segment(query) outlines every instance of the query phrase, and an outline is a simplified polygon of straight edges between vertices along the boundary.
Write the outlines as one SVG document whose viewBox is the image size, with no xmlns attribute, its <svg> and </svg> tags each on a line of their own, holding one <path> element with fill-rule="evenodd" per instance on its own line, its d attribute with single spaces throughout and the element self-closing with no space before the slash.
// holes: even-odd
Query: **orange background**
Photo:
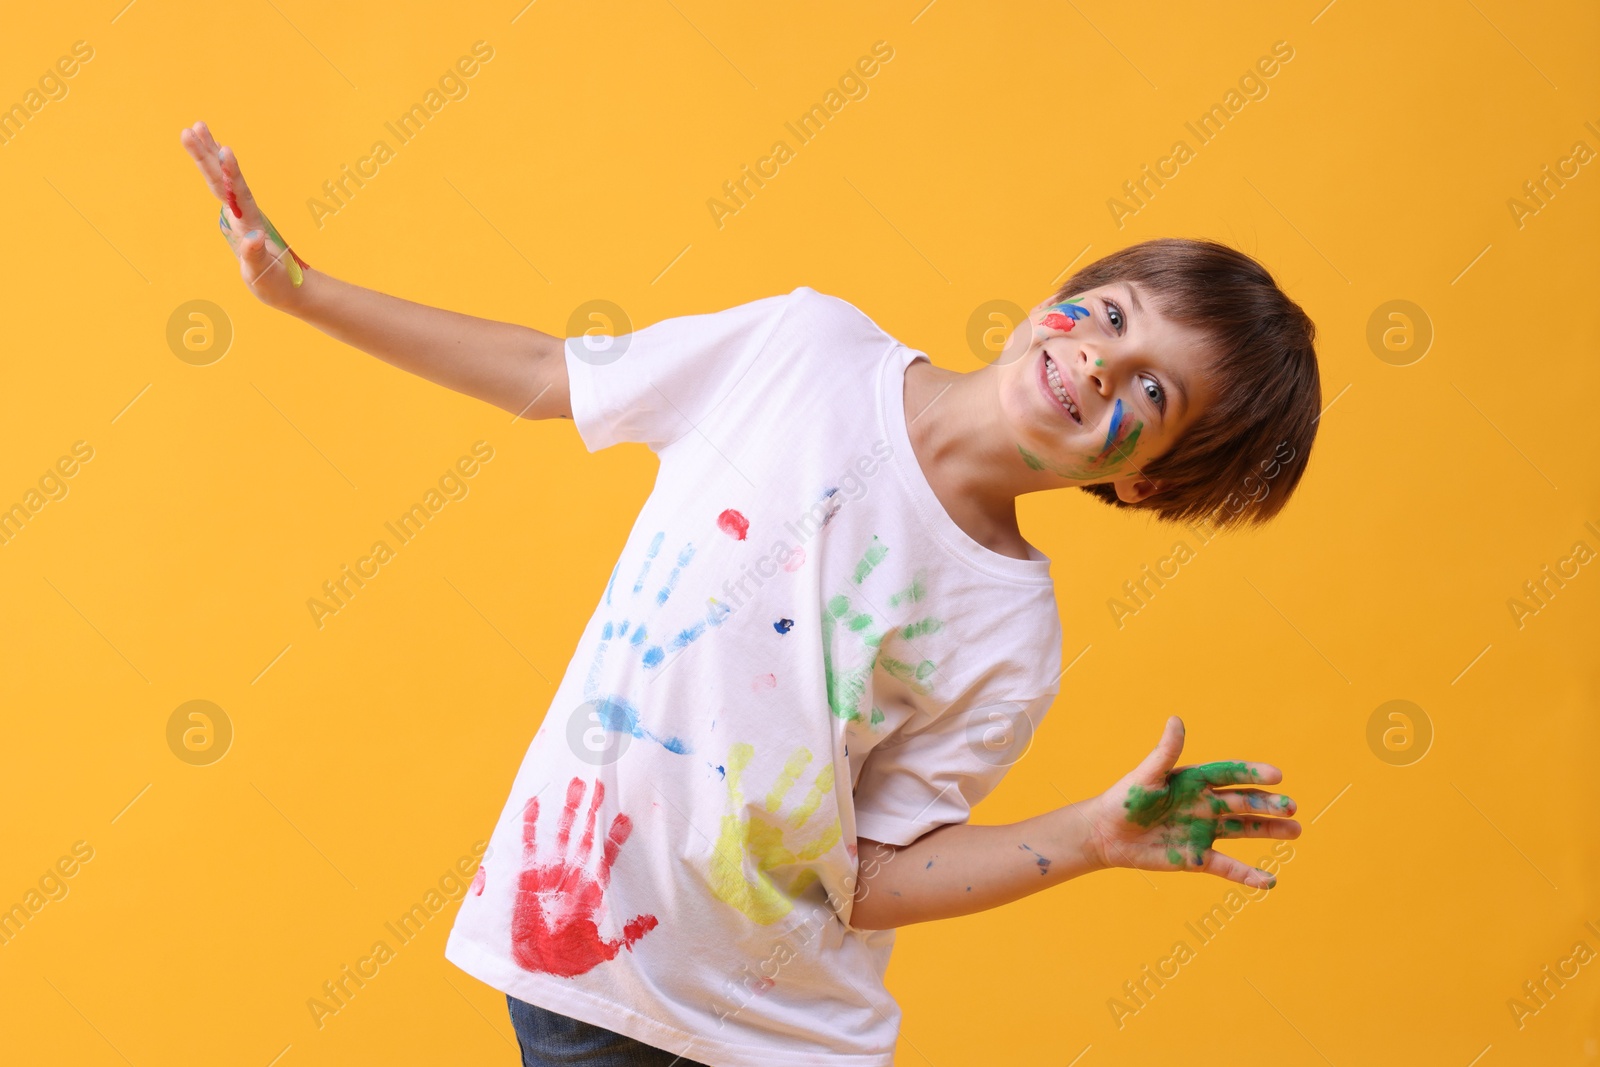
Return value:
<svg viewBox="0 0 1600 1067">
<path fill-rule="evenodd" d="M 1054 559 L 1070 671 L 1034 747 L 977 815 L 1009 822 L 1101 790 L 1148 752 L 1167 713 L 1186 717 L 1191 759 L 1254 758 L 1281 764 L 1308 826 L 1272 895 L 1246 905 L 1204 946 L 1186 928 L 1227 896 L 1219 879 L 1111 871 L 988 913 L 904 930 L 888 977 L 905 1010 L 900 1064 L 1197 1064 L 1578 1064 L 1600 1059 L 1600 963 L 1585 964 L 1540 1006 L 1522 988 L 1599 938 L 1593 777 L 1600 568 L 1590 561 L 1522 625 L 1507 603 L 1581 541 L 1600 552 L 1600 472 L 1595 461 L 1597 185 L 1592 161 L 1521 218 L 1507 203 L 1581 142 L 1600 152 L 1599 12 L 1589 3 L 1330 4 L 804 5 L 496 3 L 171 5 L 112 1 L 14 11 L 0 40 L 0 102 L 19 101 L 81 39 L 94 53 L 0 148 L 7 354 L 0 400 L 0 507 L 21 501 L 78 440 L 94 453 L 0 550 L 6 742 L 0 750 L 0 908 L 19 903 L 80 840 L 92 854 L 0 949 L 6 1058 L 22 1063 L 515 1063 L 503 999 L 442 959 L 453 902 L 319 1030 L 305 1005 L 486 835 L 655 469 L 642 445 L 588 455 L 568 423 L 529 424 L 391 369 L 255 302 L 243 288 L 178 130 L 202 117 L 234 148 L 267 213 L 310 264 L 374 289 L 561 334 L 584 300 L 614 300 L 638 325 L 808 286 L 846 298 L 944 367 L 979 367 L 965 337 L 972 310 L 999 298 L 1032 307 L 1070 267 L 1154 235 L 1212 236 L 1259 256 L 1319 323 L 1326 412 L 1306 482 L 1273 527 L 1211 541 L 1119 629 L 1107 602 L 1187 535 L 1062 491 L 1023 499 L 1023 532 Z M 479 439 L 495 448 L 469 489 L 319 631 L 304 604 Z M 895 56 L 755 197 L 718 227 L 706 205 L 880 40 Z M 308 204 L 481 39 L 495 54 L 345 205 L 316 224 Z M 234 736 L 220 761 L 191 765 L 167 741 L 173 711 L 192 699 L 220 707 Z M 168 346 L 168 318 L 192 299 L 219 305 L 234 337 L 194 366 Z M 1185 130 L 1282 40 L 1294 53 L 1203 147 Z M 1106 202 L 1183 138 L 1195 155 L 1120 228 Z M 1121 1024 L 1107 1003 L 1181 939 L 1195 956 Z M 1412 701 L 1413 749 L 1368 745 L 1368 721 L 1388 700 Z M 1393 299 L 1416 305 L 1388 346 L 1369 344 L 1369 319 Z"/>
</svg>

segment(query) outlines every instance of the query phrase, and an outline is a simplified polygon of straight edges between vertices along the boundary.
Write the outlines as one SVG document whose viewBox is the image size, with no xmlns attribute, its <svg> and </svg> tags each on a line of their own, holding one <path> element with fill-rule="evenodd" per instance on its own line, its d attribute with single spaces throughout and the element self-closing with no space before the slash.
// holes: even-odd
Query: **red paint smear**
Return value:
<svg viewBox="0 0 1600 1067">
<path fill-rule="evenodd" d="M 608 941 L 601 937 L 594 917 L 601 906 L 616 856 L 633 831 L 630 817 L 619 812 L 612 820 L 597 869 L 591 873 L 586 867 L 592 852 L 597 815 L 604 796 L 604 784 L 595 780 L 592 802 L 587 813 L 585 832 L 575 851 L 569 852 L 570 835 L 585 788 L 583 781 L 576 776 L 569 783 L 565 805 L 557 825 L 556 858 L 540 860 L 537 843 L 538 797 L 529 800 L 524 811 L 524 866 L 519 877 L 517 896 L 512 921 L 512 951 L 517 964 L 526 970 L 568 977 L 583 974 L 628 948 L 659 924 L 654 915 L 639 915 L 623 926 L 623 937 Z"/>
<path fill-rule="evenodd" d="M 789 561 L 784 564 L 784 570 L 791 573 L 799 569 L 805 562 L 806 558 L 804 549 L 800 547 L 796 547 Z"/>
<path fill-rule="evenodd" d="M 1076 321 L 1063 314 L 1053 312 L 1045 316 L 1042 321 L 1046 327 L 1063 332 L 1072 332 Z"/>
<path fill-rule="evenodd" d="M 480 866 L 477 871 L 471 884 L 471 891 L 476 895 L 481 896 L 485 887 L 486 879 L 486 872 L 484 867 Z"/>
<path fill-rule="evenodd" d="M 749 529 L 749 522 L 741 513 L 733 509 L 724 510 L 718 517 L 717 525 L 724 532 L 738 540 L 745 540 Z"/>
<path fill-rule="evenodd" d="M 235 218 L 242 218 L 242 213 L 239 207 L 231 178 L 225 169 L 222 169 L 222 175 L 227 203 Z"/>
<path fill-rule="evenodd" d="M 752 689 L 759 690 L 764 688 L 771 689 L 776 687 L 777 681 L 774 674 L 768 673 L 769 674 L 759 675 L 753 680 Z"/>
<path fill-rule="evenodd" d="M 307 263 L 291 249 L 288 250 L 297 264 L 303 269 L 311 269 L 308 263 Z"/>
</svg>

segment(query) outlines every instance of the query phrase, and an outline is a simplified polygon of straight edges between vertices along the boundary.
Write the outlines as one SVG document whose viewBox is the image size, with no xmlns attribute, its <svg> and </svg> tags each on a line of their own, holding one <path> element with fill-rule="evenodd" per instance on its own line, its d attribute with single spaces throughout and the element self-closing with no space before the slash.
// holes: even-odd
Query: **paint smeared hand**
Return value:
<svg viewBox="0 0 1600 1067">
<path fill-rule="evenodd" d="M 536 831 L 539 809 L 537 797 L 531 798 L 524 808 L 524 863 L 519 875 L 512 924 L 512 957 L 526 970 L 567 977 L 583 974 L 629 948 L 659 924 L 655 915 L 640 914 L 623 926 L 621 938 L 607 940 L 601 936 L 596 921 L 617 855 L 632 832 L 631 818 L 619 812 L 612 820 L 597 868 L 592 874 L 587 866 L 593 850 L 598 812 L 605 794 L 603 781 L 595 780 L 585 831 L 575 852 L 569 854 L 570 834 L 586 785 L 576 776 L 568 784 L 566 802 L 558 823 L 554 856 L 538 854 Z"/>
<path fill-rule="evenodd" d="M 309 266 L 294 253 L 257 205 L 247 185 L 231 148 L 219 147 L 205 123 L 198 122 L 180 133 L 181 142 L 202 173 L 212 194 L 222 203 L 218 226 L 239 260 L 241 275 L 252 292 L 268 306 L 283 308 L 293 303 Z"/>
<path fill-rule="evenodd" d="M 1158 871 L 1202 871 L 1258 888 L 1273 888 L 1276 878 L 1211 848 L 1215 840 L 1230 838 L 1299 838 L 1302 826 L 1290 817 L 1297 809 L 1291 797 L 1254 787 L 1282 782 L 1282 772 L 1269 764 L 1231 761 L 1174 767 L 1184 745 L 1185 733 L 1181 719 L 1173 715 L 1168 721 L 1160 742 L 1141 764 L 1091 804 L 1092 843 L 1104 865 Z"/>
</svg>

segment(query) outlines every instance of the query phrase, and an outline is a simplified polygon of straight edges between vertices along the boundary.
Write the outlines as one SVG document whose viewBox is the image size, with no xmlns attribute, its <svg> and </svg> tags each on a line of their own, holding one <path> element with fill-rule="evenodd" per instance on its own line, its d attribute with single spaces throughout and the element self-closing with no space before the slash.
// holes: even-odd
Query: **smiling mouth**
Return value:
<svg viewBox="0 0 1600 1067">
<path fill-rule="evenodd" d="M 1044 376 L 1050 393 L 1061 405 L 1076 423 L 1083 425 L 1083 419 L 1077 404 L 1073 401 L 1060 376 L 1059 369 L 1054 360 L 1046 353 L 1043 357 Z"/>
</svg>

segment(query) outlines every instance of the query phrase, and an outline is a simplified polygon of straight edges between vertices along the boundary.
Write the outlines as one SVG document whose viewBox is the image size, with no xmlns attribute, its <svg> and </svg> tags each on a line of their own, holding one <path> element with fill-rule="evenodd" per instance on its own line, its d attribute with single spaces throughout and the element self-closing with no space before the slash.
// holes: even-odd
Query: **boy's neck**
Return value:
<svg viewBox="0 0 1600 1067">
<path fill-rule="evenodd" d="M 906 368 L 903 400 L 909 437 L 915 457 L 933 491 L 955 524 L 978 543 L 998 553 L 1020 559 L 1030 558 L 1017 522 L 1015 499 L 1023 489 L 1016 479 L 1020 473 L 1013 448 L 1008 452 L 991 367 L 967 373 L 954 372 L 917 359 Z"/>
</svg>

